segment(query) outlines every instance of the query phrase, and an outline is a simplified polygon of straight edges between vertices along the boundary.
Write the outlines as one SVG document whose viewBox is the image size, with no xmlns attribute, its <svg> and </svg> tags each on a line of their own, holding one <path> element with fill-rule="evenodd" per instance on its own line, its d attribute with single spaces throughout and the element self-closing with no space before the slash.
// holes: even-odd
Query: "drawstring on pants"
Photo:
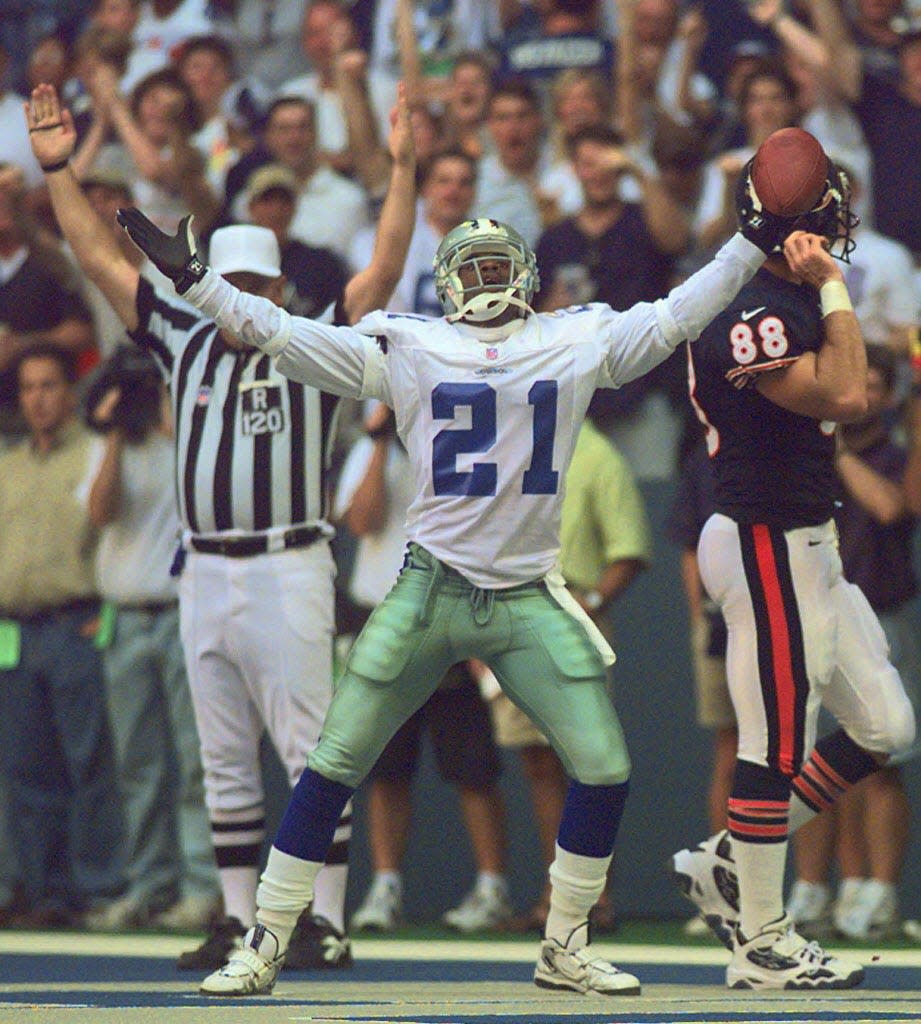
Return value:
<svg viewBox="0 0 921 1024">
<path fill-rule="evenodd" d="M 484 626 L 490 621 L 492 614 L 494 602 L 494 590 L 487 590 L 477 587 L 471 587 L 470 600 L 473 612 L 474 621 L 479 626 Z"/>
<path fill-rule="evenodd" d="M 444 570 L 440 561 L 433 559 L 434 564 L 429 569 L 430 573 L 430 577 L 422 607 L 418 616 L 418 622 L 420 626 L 426 626 L 430 620 L 436 596 L 436 591 L 444 575 Z"/>
<path fill-rule="evenodd" d="M 430 574 L 421 608 L 418 613 L 417 621 L 419 626 L 427 626 L 431 620 L 438 590 L 446 574 L 446 568 L 438 559 L 430 555 L 422 549 L 415 549 L 416 545 L 411 545 L 403 565 L 418 568 L 425 568 Z M 475 623 L 479 626 L 484 626 L 489 623 L 492 617 L 495 595 L 495 591 L 476 587 L 471 585 L 469 598 Z M 416 563 L 412 560 L 418 550 L 422 555 Z"/>
</svg>

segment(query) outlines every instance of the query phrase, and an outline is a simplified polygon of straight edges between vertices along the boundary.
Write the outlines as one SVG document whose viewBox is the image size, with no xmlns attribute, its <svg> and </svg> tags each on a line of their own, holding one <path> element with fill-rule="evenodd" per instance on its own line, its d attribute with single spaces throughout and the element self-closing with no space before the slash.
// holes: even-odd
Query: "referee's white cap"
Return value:
<svg viewBox="0 0 921 1024">
<path fill-rule="evenodd" d="M 279 246 L 275 233 L 268 228 L 251 225 L 233 225 L 215 230 L 210 240 L 208 261 L 212 270 L 221 275 L 232 273 L 247 272 L 270 278 L 278 278 L 282 272 Z"/>
</svg>

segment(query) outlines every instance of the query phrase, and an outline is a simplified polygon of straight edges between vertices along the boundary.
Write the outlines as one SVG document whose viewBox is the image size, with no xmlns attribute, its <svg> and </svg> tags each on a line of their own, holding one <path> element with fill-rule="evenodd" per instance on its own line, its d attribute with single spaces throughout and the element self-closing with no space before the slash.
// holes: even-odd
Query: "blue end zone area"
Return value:
<svg viewBox="0 0 921 1024">
<path fill-rule="evenodd" d="M 143 956 L 88 956 L 7 953 L 0 955 L 0 980 L 5 985 L 36 985 L 28 996 L 39 1002 L 80 1002 L 76 991 L 58 992 L 42 989 L 42 985 L 89 984 L 119 984 L 151 982 L 187 983 L 187 994 L 103 992 L 94 989 L 90 1001 L 99 1005 L 118 1006 L 117 998 L 131 999 L 149 994 L 152 1001 L 133 1004 L 137 1006 L 187 1006 L 197 998 L 198 972 L 177 971 L 172 958 Z M 281 981 L 332 981 L 339 977 L 350 983 L 373 982 L 443 982 L 459 984 L 469 981 L 530 982 L 535 970 L 530 963 L 447 961 L 391 961 L 376 959 L 358 963 L 341 977 L 326 971 L 283 971 Z M 639 976 L 645 985 L 723 985 L 724 968 L 702 965 L 660 964 L 627 964 L 618 962 L 621 968 Z M 860 991 L 909 991 L 919 987 L 919 969 L 870 966 Z M 22 1001 L 25 993 L 21 987 L 14 992 L 0 992 L 0 1002 Z M 235 1000 L 221 1000 L 221 1006 L 232 1006 Z M 201 999 L 202 1006 L 213 1006 L 213 1000 Z M 273 997 L 273 1003 L 283 1005 L 286 1000 Z M 503 1016 L 503 1021 L 512 1024 L 514 1018 Z M 245 1005 L 252 1006 L 254 1000 L 244 999 Z M 350 998 L 342 1001 L 354 1002 L 353 992 Z M 730 1015 L 725 1020 L 739 1019 Z"/>
</svg>

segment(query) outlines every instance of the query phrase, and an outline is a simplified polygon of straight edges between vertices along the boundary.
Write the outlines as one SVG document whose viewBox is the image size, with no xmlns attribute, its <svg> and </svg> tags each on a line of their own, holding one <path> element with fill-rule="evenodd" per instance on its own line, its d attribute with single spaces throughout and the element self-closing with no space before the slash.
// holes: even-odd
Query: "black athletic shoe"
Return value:
<svg viewBox="0 0 921 1024">
<path fill-rule="evenodd" d="M 204 942 L 195 949 L 182 953 L 177 960 L 178 970 L 214 971 L 224 966 L 231 952 L 242 947 L 242 940 L 247 931 L 237 917 L 229 916 L 215 920 Z"/>
<path fill-rule="evenodd" d="M 310 914 L 306 909 L 299 917 L 285 954 L 285 968 L 296 969 L 339 969 L 351 967 L 353 963 L 350 939 L 339 931 L 324 917 Z"/>
</svg>

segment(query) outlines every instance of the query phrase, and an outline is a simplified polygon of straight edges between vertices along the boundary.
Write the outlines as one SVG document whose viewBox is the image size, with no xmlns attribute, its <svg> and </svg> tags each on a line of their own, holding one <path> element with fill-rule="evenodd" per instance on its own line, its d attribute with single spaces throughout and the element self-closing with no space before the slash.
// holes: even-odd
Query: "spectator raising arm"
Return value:
<svg viewBox="0 0 921 1024">
<path fill-rule="evenodd" d="M 826 74 L 831 73 L 831 62 L 828 48 L 816 34 L 789 14 L 785 0 L 755 0 L 755 3 L 745 2 L 747 13 L 756 23 L 773 32 L 779 41 L 789 52 L 798 56 L 809 66 Z"/>
<path fill-rule="evenodd" d="M 192 127 L 187 120 L 191 96 L 184 96 L 181 90 L 186 88 L 177 77 L 175 83 L 164 71 L 164 81 L 147 89 L 148 94 L 159 93 L 158 102 L 167 106 L 168 112 L 163 115 L 168 124 L 166 136 L 160 139 L 153 137 L 144 127 L 121 92 L 113 69 L 108 65 L 100 64 L 94 74 L 96 80 L 95 95 L 142 177 L 155 184 L 175 191 L 196 218 L 200 229 L 205 229 L 217 216 L 221 204 L 206 179 L 203 157 L 191 142 Z"/>
<path fill-rule="evenodd" d="M 386 148 L 381 144 L 367 86 L 367 53 L 358 49 L 348 49 L 337 53 L 334 63 L 335 73 L 335 83 L 342 105 L 348 137 L 348 149 L 351 154 L 357 178 L 371 197 L 377 197 L 385 190 L 391 164 Z"/>
<path fill-rule="evenodd" d="M 413 5 L 411 0 L 396 0 L 396 23 L 395 28 L 403 79 L 411 107 L 424 102 L 426 98 L 419 54 L 419 47 L 413 19 Z"/>
<path fill-rule="evenodd" d="M 717 113 L 713 102 L 695 95 L 692 85 L 693 76 L 699 72 L 698 61 L 706 40 L 708 29 L 706 21 L 700 9 L 692 6 L 682 15 L 676 35 L 683 43 L 679 73 L 677 96 L 678 108 L 686 114 L 694 124 L 710 124 Z"/>
<path fill-rule="evenodd" d="M 615 91 L 618 127 L 628 144 L 638 145 L 642 143 L 642 120 L 640 106 L 638 57 L 636 40 L 634 32 L 635 15 L 633 0 L 617 0 L 618 29 Z"/>
<path fill-rule="evenodd" d="M 831 83 L 849 101 L 859 100 L 862 91 L 863 69 L 861 56 L 848 27 L 840 4 L 834 0 L 808 0 L 813 24 L 820 40 L 829 54 L 834 55 L 828 66 Z"/>
<path fill-rule="evenodd" d="M 914 516 L 921 516 L 921 390 L 915 382 L 909 404 L 906 420 L 906 427 L 908 432 L 909 450 L 903 481 L 906 502 L 909 509 Z"/>
</svg>

